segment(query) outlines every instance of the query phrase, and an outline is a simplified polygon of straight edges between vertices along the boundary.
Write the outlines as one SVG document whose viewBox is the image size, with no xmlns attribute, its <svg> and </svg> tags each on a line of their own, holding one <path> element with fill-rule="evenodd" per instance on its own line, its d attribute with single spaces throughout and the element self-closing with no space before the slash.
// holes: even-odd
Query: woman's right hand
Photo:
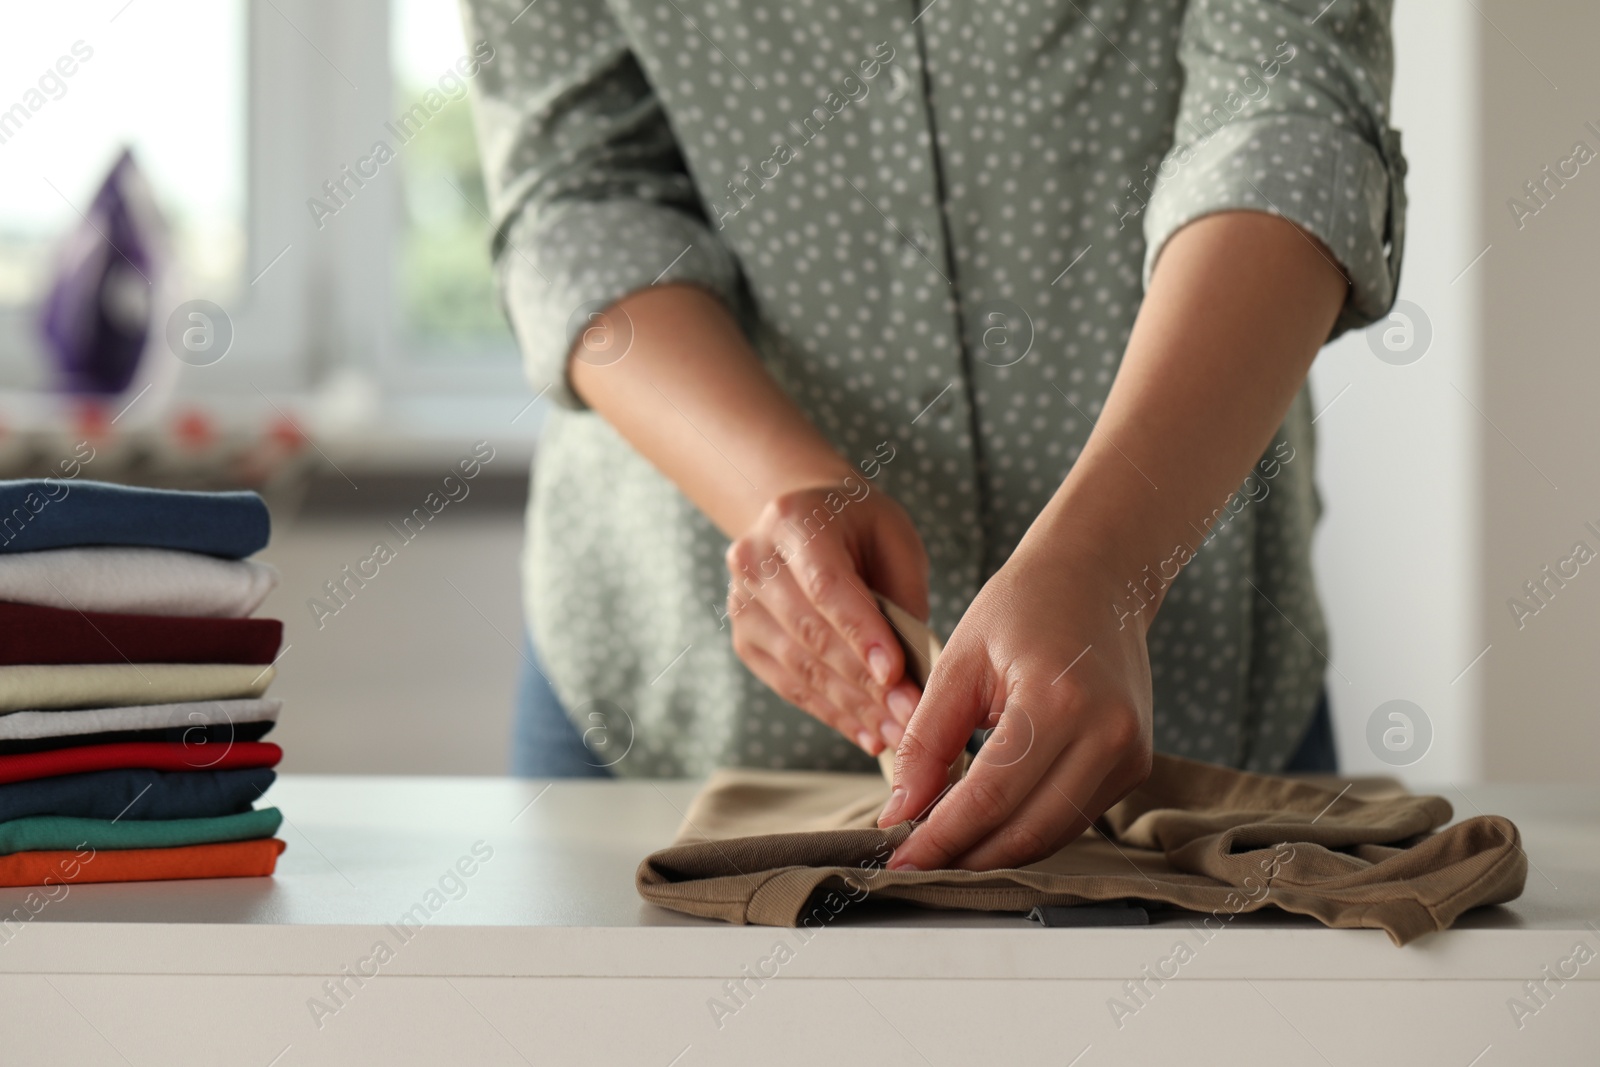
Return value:
<svg viewBox="0 0 1600 1067">
<path fill-rule="evenodd" d="M 785 699 L 841 732 L 871 755 L 897 747 L 920 697 L 920 688 L 906 676 L 903 649 L 871 594 L 880 593 L 924 620 L 928 614 L 928 561 L 924 546 L 904 508 L 862 478 L 852 475 L 838 483 L 788 492 L 768 502 L 750 528 L 732 542 L 725 556 L 731 580 L 727 607 L 735 651 L 752 672 Z"/>
</svg>

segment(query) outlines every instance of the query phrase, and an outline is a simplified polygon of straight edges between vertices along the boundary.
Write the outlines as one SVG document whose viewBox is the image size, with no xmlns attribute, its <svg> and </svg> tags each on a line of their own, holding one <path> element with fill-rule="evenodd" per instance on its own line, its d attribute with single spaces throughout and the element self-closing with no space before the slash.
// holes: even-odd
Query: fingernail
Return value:
<svg viewBox="0 0 1600 1067">
<path fill-rule="evenodd" d="M 871 755 L 877 755 L 877 749 L 881 747 L 881 742 L 869 732 L 863 728 L 857 735 L 858 744 Z"/>
<path fill-rule="evenodd" d="M 896 863 L 892 857 L 887 867 L 889 870 L 900 871 L 918 872 L 922 869 L 914 864 L 906 863 Z"/>
<path fill-rule="evenodd" d="M 893 824 L 905 802 L 907 791 L 903 786 L 896 785 L 892 790 L 890 798 L 879 817 L 879 825 Z"/>
<path fill-rule="evenodd" d="M 867 663 L 871 674 L 880 685 L 887 684 L 892 667 L 892 660 L 888 653 L 880 646 L 874 645 L 869 648 L 867 655 Z"/>
<path fill-rule="evenodd" d="M 885 720 L 880 725 L 880 732 L 887 747 L 897 750 L 904 735 L 904 731 L 899 724 L 891 720 Z"/>
<path fill-rule="evenodd" d="M 902 726 L 908 724 L 915 710 L 917 702 L 905 687 L 897 687 L 889 691 L 886 702 L 889 711 Z"/>
</svg>

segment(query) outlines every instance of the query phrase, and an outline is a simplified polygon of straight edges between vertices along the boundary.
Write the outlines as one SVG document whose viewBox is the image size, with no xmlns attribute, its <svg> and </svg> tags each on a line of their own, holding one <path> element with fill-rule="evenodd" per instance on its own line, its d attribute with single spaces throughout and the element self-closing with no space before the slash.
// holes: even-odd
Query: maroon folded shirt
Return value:
<svg viewBox="0 0 1600 1067">
<path fill-rule="evenodd" d="M 180 772 L 275 766 L 281 758 L 281 747 L 269 742 L 210 742 L 202 744 L 129 742 L 96 745 L 0 756 L 0 784 L 120 768 L 137 768 Z"/>
<path fill-rule="evenodd" d="M 282 639 L 282 622 L 271 619 L 228 619 L 83 612 L 0 601 L 0 665 L 48 664 L 53 665 L 125 662 L 144 663 L 214 663 L 267 664 L 275 659 Z"/>
</svg>

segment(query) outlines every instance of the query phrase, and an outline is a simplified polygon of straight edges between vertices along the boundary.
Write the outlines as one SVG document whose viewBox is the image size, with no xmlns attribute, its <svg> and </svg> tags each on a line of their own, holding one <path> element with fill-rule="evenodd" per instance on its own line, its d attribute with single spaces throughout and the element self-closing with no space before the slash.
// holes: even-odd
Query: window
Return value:
<svg viewBox="0 0 1600 1067">
<path fill-rule="evenodd" d="M 8 31 L 0 37 L 0 239 L 0 384 L 44 388 L 50 379 L 37 327 L 37 308 L 53 277 L 56 251 L 63 234 L 76 226 L 124 146 L 131 148 L 162 209 L 171 237 L 167 274 L 176 288 L 225 304 L 237 298 L 245 247 L 244 100 L 245 63 L 243 3 L 211 0 L 166 0 L 120 10 L 118 5 L 21 5 L 8 12 Z"/>
<path fill-rule="evenodd" d="M 275 403 L 303 416 L 325 437 L 317 411 L 332 412 L 352 436 L 445 436 L 488 421 L 506 425 L 528 400 L 515 349 L 495 298 L 489 266 L 486 209 L 465 79 L 452 70 L 468 52 L 454 0 L 159 0 L 106 0 L 100 4 L 18 7 L 0 48 L 0 389 L 32 391 L 50 385 L 36 323 L 55 251 L 125 144 L 131 146 L 171 230 L 172 252 L 157 283 L 148 361 L 174 363 L 164 338 L 167 315 L 184 302 L 201 298 L 219 305 L 232 323 L 233 348 L 213 366 L 176 366 L 167 395 L 208 403 L 221 419 L 255 419 Z M 382 139 L 393 148 L 393 158 L 357 186 L 344 177 Z M 416 105 L 441 99 L 418 129 L 398 139 L 389 128 Z M 528 436 L 538 424 L 532 414 L 502 432 Z M 140 411 L 166 403 L 155 389 Z"/>
<path fill-rule="evenodd" d="M 399 116 L 434 92 L 446 102 L 400 150 L 398 179 L 401 186 L 401 226 L 396 266 L 398 333 L 402 357 L 427 363 L 493 361 L 515 365 L 516 351 L 494 293 L 487 251 L 489 242 L 488 214 L 466 83 L 458 70 L 468 53 L 456 4 L 437 0 L 394 0 L 392 6 L 391 51 L 396 112 Z"/>
</svg>

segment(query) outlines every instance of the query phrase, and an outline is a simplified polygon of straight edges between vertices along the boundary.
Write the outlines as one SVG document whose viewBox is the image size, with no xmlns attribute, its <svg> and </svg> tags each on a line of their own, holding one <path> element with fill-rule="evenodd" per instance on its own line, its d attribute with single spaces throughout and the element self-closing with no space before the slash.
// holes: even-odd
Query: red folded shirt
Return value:
<svg viewBox="0 0 1600 1067">
<path fill-rule="evenodd" d="M 125 742 L 58 749 L 0 756 L 0 784 L 112 769 L 135 768 L 163 771 L 203 771 L 275 766 L 281 759 L 281 747 L 269 742 L 209 742 L 202 744 L 186 744 L 179 742 Z"/>
<path fill-rule="evenodd" d="M 125 662 L 144 663 L 225 663 L 264 664 L 272 662 L 282 642 L 282 622 L 272 619 L 228 619 L 83 612 L 0 601 L 0 665 L 46 664 L 51 665 Z"/>
<path fill-rule="evenodd" d="M 40 851 L 14 853 L 0 858 L 0 887 L 7 887 L 206 878 L 263 876 L 273 874 L 277 857 L 287 845 L 277 837 L 248 840 L 164 848 L 116 850 Z"/>
</svg>

